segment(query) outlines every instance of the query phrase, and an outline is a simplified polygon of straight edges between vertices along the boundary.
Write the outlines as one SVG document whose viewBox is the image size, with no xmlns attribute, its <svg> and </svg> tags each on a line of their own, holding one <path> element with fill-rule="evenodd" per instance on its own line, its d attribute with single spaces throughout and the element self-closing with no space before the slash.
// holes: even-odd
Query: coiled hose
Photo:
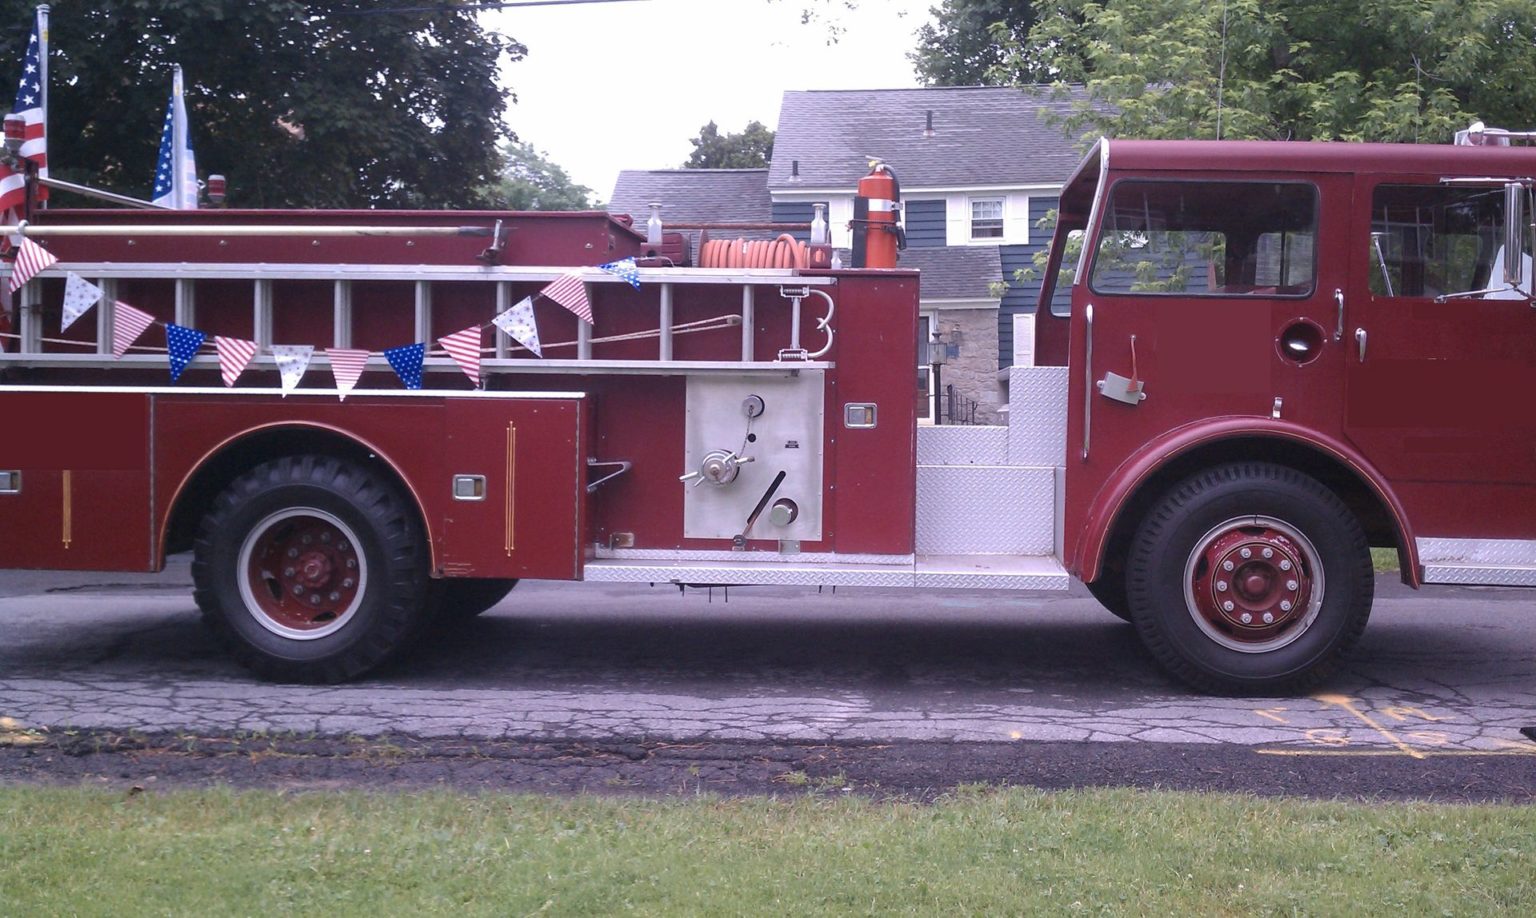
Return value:
<svg viewBox="0 0 1536 918">
<path fill-rule="evenodd" d="M 700 266 L 706 268 L 807 268 L 809 263 L 808 246 L 787 233 L 772 240 L 707 240 L 700 246 Z"/>
</svg>

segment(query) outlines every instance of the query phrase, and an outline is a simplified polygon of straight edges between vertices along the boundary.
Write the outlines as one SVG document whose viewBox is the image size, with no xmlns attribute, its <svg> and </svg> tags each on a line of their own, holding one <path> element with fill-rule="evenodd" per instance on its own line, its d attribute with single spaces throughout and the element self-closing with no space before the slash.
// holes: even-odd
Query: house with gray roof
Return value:
<svg viewBox="0 0 1536 918">
<path fill-rule="evenodd" d="M 900 264 L 922 270 L 921 329 L 926 338 L 938 334 L 949 352 L 942 379 L 945 389 L 954 386 L 965 419 L 991 423 L 1005 400 L 998 372 L 1029 356 L 1027 334 L 1014 335 L 1034 312 L 1039 282 L 1015 279 L 1016 271 L 1034 267 L 1034 255 L 1049 245 L 1050 231 L 1037 225 L 1057 204 L 1060 189 L 1083 155 L 1052 117 L 1066 114 L 1074 98 L 1060 98 L 1047 88 L 949 87 L 887 90 L 786 91 L 783 97 L 771 165 L 765 170 L 669 170 L 622 173 L 610 209 L 643 217 L 649 200 L 664 202 L 663 221 L 708 223 L 729 210 L 721 198 L 741 196 L 734 220 L 809 223 L 815 203 L 826 203 L 833 245 L 850 248 L 854 190 L 874 158 L 887 162 L 900 180 L 907 245 Z M 933 385 L 922 355 L 913 355 L 919 386 Z"/>
</svg>

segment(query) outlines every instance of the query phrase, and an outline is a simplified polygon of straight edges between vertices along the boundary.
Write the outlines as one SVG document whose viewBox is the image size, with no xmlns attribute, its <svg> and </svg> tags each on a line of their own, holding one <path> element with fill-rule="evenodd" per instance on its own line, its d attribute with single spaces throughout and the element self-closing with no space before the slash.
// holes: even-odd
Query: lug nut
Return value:
<svg viewBox="0 0 1536 918">
<path fill-rule="evenodd" d="M 321 598 L 319 594 L 310 594 L 309 601 L 312 606 L 318 606 L 321 602 Z"/>
<path fill-rule="evenodd" d="M 355 581 L 351 578 L 347 578 L 342 581 L 342 587 L 345 589 L 351 589 L 355 585 Z"/>
<path fill-rule="evenodd" d="M 1288 612 L 1293 608 L 1292 603 L 1288 600 L 1282 600 L 1280 604 L 1281 611 Z"/>
<path fill-rule="evenodd" d="M 1272 624 L 1274 620 L 1273 613 L 1265 612 L 1262 617 L 1262 621 L 1266 624 Z"/>
<path fill-rule="evenodd" d="M 312 543 L 313 540 L 311 535 L 306 534 L 301 537 L 301 544 L 307 545 Z"/>
<path fill-rule="evenodd" d="M 352 569 L 356 568 L 356 561 L 352 558 L 348 558 L 345 564 L 348 569 Z"/>
<path fill-rule="evenodd" d="M 1298 589 L 1299 585 L 1298 581 L 1294 580 L 1287 580 L 1287 589 L 1294 592 Z"/>
<path fill-rule="evenodd" d="M 338 550 L 342 552 L 346 552 L 350 551 L 350 545 L 345 541 L 340 541 L 337 546 Z"/>
<path fill-rule="evenodd" d="M 296 569 L 292 567 L 288 567 L 284 569 L 284 576 L 292 578 L 296 573 Z"/>
<path fill-rule="evenodd" d="M 1227 560 L 1223 562 L 1223 569 L 1230 572 L 1230 571 L 1234 570 L 1234 564 L 1231 560 Z"/>
<path fill-rule="evenodd" d="M 1218 581 L 1216 585 L 1217 591 L 1223 592 L 1228 589 L 1228 583 L 1225 581 Z"/>
<path fill-rule="evenodd" d="M 1252 615 L 1245 612 L 1240 617 L 1241 622 L 1246 625 L 1252 623 Z"/>
<path fill-rule="evenodd" d="M 1267 559 L 1272 558 L 1274 553 L 1271 548 L 1266 547 L 1262 551 L 1262 556 Z"/>
<path fill-rule="evenodd" d="M 304 592 L 304 588 L 300 585 L 294 585 L 292 588 L 293 595 L 297 596 L 301 596 Z"/>
<path fill-rule="evenodd" d="M 320 540 L 324 543 L 329 543 L 331 539 L 331 535 L 329 531 L 321 533 Z"/>
<path fill-rule="evenodd" d="M 1280 569 L 1283 571 L 1287 571 L 1291 570 L 1292 566 L 1291 562 L 1288 560 L 1282 560 L 1279 565 Z"/>
<path fill-rule="evenodd" d="M 1252 557 L 1252 552 L 1250 548 L 1245 547 L 1240 550 L 1240 556 L 1245 559 L 1248 559 Z"/>
<path fill-rule="evenodd" d="M 340 597 L 339 592 L 332 591 L 328 596 L 328 599 L 332 602 L 339 601 Z"/>
<path fill-rule="evenodd" d="M 1224 611 L 1229 612 L 1233 611 L 1235 607 L 1234 602 L 1228 601 L 1224 602 L 1222 607 Z"/>
<path fill-rule="evenodd" d="M 291 558 L 295 558 L 298 556 L 298 552 L 297 548 L 290 548 L 287 552 L 287 557 Z"/>
</svg>

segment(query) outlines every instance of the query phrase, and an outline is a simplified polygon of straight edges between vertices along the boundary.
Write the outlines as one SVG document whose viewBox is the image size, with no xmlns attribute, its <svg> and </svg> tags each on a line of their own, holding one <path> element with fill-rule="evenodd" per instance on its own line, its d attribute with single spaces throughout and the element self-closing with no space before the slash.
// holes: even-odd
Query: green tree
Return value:
<svg viewBox="0 0 1536 918">
<path fill-rule="evenodd" d="M 1352 5 L 1310 0 L 1052 0 L 1024 42 L 996 32 L 1009 70 L 1041 65 L 1061 83 L 1085 83 L 1086 93 L 1069 125 L 1084 132 L 1145 137 L 1224 137 L 1444 142 L 1476 116 L 1492 124 L 1516 127 L 1536 124 L 1536 34 L 1536 8 L 1526 0 L 1366 0 Z"/>
<path fill-rule="evenodd" d="M 456 2 L 397 5 L 430 8 L 427 12 L 392 12 L 369 0 L 163 0 L 57 0 L 52 4 L 50 52 L 50 171 L 58 177 L 145 198 L 150 188 L 173 62 L 184 66 L 191 133 L 201 171 L 225 173 L 235 206 L 424 207 L 477 205 L 498 178 L 507 92 L 497 86 L 498 63 L 524 54 L 521 44 L 481 30 L 471 9 Z M 0 0 L 0 15 L 12 28 L 0 35 L 0 93 L 15 85 L 34 7 L 33 0 Z"/>
<path fill-rule="evenodd" d="M 501 180 L 494 185 L 491 195 L 493 206 L 515 210 L 585 210 L 592 206 L 592 189 L 575 183 L 563 168 L 549 160 L 529 143 L 514 142 L 505 147 Z"/>
<path fill-rule="evenodd" d="M 936 21 L 924 25 L 917 31 L 918 47 L 909 54 L 921 82 L 930 86 L 1004 85 L 1050 81 L 1051 75 L 1029 51 L 1028 36 L 1037 19 L 1033 0 L 944 0 L 930 10 Z"/>
<path fill-rule="evenodd" d="M 712 119 L 701 130 L 698 136 L 690 141 L 694 148 L 688 160 L 683 164 L 684 168 L 765 168 L 771 159 L 775 133 L 756 120 L 750 122 L 742 132 L 722 134 Z"/>
</svg>

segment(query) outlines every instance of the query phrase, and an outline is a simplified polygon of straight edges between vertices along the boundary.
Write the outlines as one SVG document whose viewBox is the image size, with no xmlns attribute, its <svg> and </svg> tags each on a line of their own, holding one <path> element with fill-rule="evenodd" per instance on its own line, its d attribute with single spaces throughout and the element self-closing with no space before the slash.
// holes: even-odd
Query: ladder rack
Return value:
<svg viewBox="0 0 1536 918">
<path fill-rule="evenodd" d="M 315 281 L 332 283 L 333 347 L 352 347 L 354 284 L 361 282 L 388 281 L 413 284 L 415 340 L 437 346 L 433 332 L 434 283 L 495 284 L 495 313 L 506 311 L 530 291 L 516 292 L 514 284 L 545 284 L 576 270 L 592 285 L 626 284 L 623 279 L 592 266 L 503 266 L 311 264 L 60 262 L 23 287 L 18 333 L 0 353 L 0 366 L 79 367 L 158 365 L 165 359 L 157 354 L 128 354 L 116 359 L 111 355 L 112 309 L 121 280 L 162 280 L 174 282 L 174 322 L 191 327 L 197 326 L 196 282 L 201 280 L 248 281 L 252 284 L 253 337 L 265 353 L 273 341 L 274 282 Z M 831 368 L 831 362 L 806 360 L 756 360 L 755 330 L 760 287 L 779 288 L 835 288 L 836 278 L 822 275 L 807 276 L 790 269 L 639 268 L 640 284 L 658 289 L 655 360 L 593 360 L 594 330 L 584 322 L 576 322 L 575 359 L 530 359 L 511 356 L 517 344 L 494 327 L 494 354 L 481 363 L 486 373 L 669 375 L 718 372 L 786 374 L 801 370 Z M 40 281 L 76 273 L 105 290 L 95 309 L 96 339 L 93 351 L 76 354 L 45 351 Z M 739 311 L 720 317 L 720 324 L 702 330 L 676 325 L 672 314 L 675 288 L 696 285 L 739 288 Z M 732 326 L 740 328 L 740 360 L 674 360 L 674 339 L 678 335 Z M 430 355 L 425 365 L 429 371 L 460 371 L 450 358 Z M 200 354 L 193 366 L 216 367 L 216 357 Z M 273 368 L 274 360 L 262 352 L 251 366 Z M 368 369 L 389 369 L 382 356 L 372 357 Z M 329 365 L 323 351 L 317 348 L 312 364 Z M 9 282 L 9 265 L 0 270 L 0 285 Z"/>
</svg>

